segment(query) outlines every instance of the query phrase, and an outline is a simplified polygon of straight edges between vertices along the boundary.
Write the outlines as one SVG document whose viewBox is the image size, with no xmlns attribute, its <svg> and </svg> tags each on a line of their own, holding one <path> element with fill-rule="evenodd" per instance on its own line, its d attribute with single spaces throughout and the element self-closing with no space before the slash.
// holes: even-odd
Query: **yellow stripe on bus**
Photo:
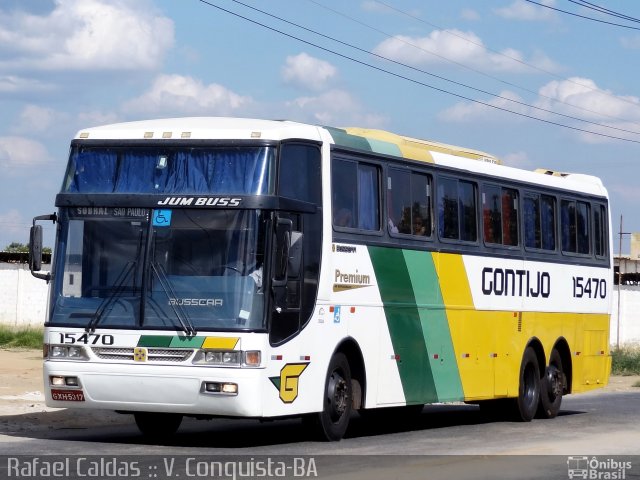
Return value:
<svg viewBox="0 0 640 480">
<path fill-rule="evenodd" d="M 203 350 L 204 349 L 229 350 L 234 350 L 239 341 L 239 337 L 206 337 L 202 345 Z"/>
<path fill-rule="evenodd" d="M 519 371 L 523 353 L 529 341 L 535 336 L 543 346 L 546 362 L 558 338 L 565 338 L 571 351 L 572 379 L 571 392 L 576 393 L 592 389 L 607 383 L 611 362 L 609 352 L 609 315 L 542 312 L 477 311 L 474 306 L 462 255 L 432 253 L 437 270 L 465 400 L 469 401 L 503 397 L 514 397 L 518 396 Z M 542 371 L 547 365 L 539 365 Z"/>
</svg>

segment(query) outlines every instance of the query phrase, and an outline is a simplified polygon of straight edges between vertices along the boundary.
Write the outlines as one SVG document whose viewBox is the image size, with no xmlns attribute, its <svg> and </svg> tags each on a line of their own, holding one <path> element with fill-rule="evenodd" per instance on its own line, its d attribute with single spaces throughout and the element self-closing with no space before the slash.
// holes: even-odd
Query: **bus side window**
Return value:
<svg viewBox="0 0 640 480">
<path fill-rule="evenodd" d="M 334 159 L 332 163 L 332 191 L 333 225 L 337 227 L 376 231 L 380 231 L 380 209 L 379 170 L 376 166 L 349 160 Z"/>
<path fill-rule="evenodd" d="M 518 227 L 518 194 L 517 190 L 488 185 L 484 185 L 482 194 L 484 238 L 485 243 L 495 244 L 499 244 L 507 246 L 516 246 L 519 244 Z"/>
<path fill-rule="evenodd" d="M 397 233 L 429 237 L 432 233 L 430 187 L 431 183 L 429 175 L 392 168 L 389 170 L 388 187 L 389 192 L 388 199 L 389 232 L 393 234 Z"/>
<path fill-rule="evenodd" d="M 494 244 L 502 244 L 502 239 L 501 203 L 500 196 L 500 188 L 493 186 L 484 186 L 482 196 L 483 210 L 484 242 Z"/>
<path fill-rule="evenodd" d="M 581 254 L 591 254 L 590 243 L 590 234 L 589 209 L 589 203 L 578 201 L 576 210 L 577 218 L 576 232 L 577 234 L 577 252 Z"/>
<path fill-rule="evenodd" d="M 590 235 L 589 212 L 589 206 L 586 202 L 567 200 L 561 200 L 562 247 L 564 252 L 573 253 L 586 254 L 590 254 Z"/>
<path fill-rule="evenodd" d="M 477 241 L 478 237 L 477 232 L 477 217 L 476 194 L 476 187 L 474 183 L 465 181 L 458 181 L 459 194 L 460 214 L 461 218 L 460 233 L 460 239 L 466 241 Z"/>
<path fill-rule="evenodd" d="M 593 205 L 594 219 L 594 243 L 595 255 L 598 257 L 605 257 L 606 255 L 607 237 L 606 210 L 604 206 L 600 205 Z"/>
<path fill-rule="evenodd" d="M 555 198 L 547 195 L 541 195 L 541 204 L 540 217 L 542 249 L 556 251 L 556 202 Z"/>
<path fill-rule="evenodd" d="M 540 249 L 542 244 L 540 206 L 540 198 L 538 195 L 528 194 L 525 195 L 523 204 L 524 208 L 524 226 L 525 246 L 528 248 Z"/>
<path fill-rule="evenodd" d="M 477 188 L 475 183 L 441 176 L 438 181 L 438 229 L 440 238 L 477 242 L 477 207 L 476 192 Z"/>
<path fill-rule="evenodd" d="M 446 178 L 440 178 L 438 184 L 438 228 L 440 237 L 448 239 L 459 239 L 459 217 L 457 191 L 457 180 Z"/>
<path fill-rule="evenodd" d="M 287 197 L 321 205 L 321 170 L 320 151 L 318 146 L 293 143 L 284 143 L 281 148 L 279 171 L 279 195 Z"/>
</svg>

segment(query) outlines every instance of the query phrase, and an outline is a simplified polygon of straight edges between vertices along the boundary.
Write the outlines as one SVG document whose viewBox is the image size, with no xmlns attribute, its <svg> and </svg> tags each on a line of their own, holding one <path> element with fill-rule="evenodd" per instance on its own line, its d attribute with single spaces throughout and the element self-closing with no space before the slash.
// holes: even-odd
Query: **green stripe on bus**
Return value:
<svg viewBox="0 0 640 480">
<path fill-rule="evenodd" d="M 438 401 L 437 393 L 422 329 L 422 325 L 408 269 L 402 250 L 392 248 L 368 247 L 383 303 L 386 318 L 395 355 L 399 355 L 398 366 L 401 381 L 406 403 L 425 403 Z"/>
<path fill-rule="evenodd" d="M 173 336 L 171 342 L 169 346 L 172 348 L 200 348 L 202 345 L 206 337 L 195 337 Z"/>
<path fill-rule="evenodd" d="M 139 340 L 137 346 L 140 347 L 169 347 L 173 336 L 162 336 L 146 335 L 142 335 Z"/>
<path fill-rule="evenodd" d="M 372 139 L 368 138 L 367 140 L 371 147 L 372 151 L 378 153 L 400 157 L 404 156 L 398 145 L 393 143 L 380 140 Z"/>
<path fill-rule="evenodd" d="M 430 253 L 407 250 L 403 251 L 417 304 L 425 342 L 431 365 L 438 401 L 451 401 L 464 399 L 464 395 L 443 299 L 433 257 Z"/>
<path fill-rule="evenodd" d="M 341 129 L 330 127 L 324 127 L 331 135 L 336 145 L 367 151 L 372 151 L 371 146 L 366 138 L 356 135 L 352 135 Z"/>
</svg>

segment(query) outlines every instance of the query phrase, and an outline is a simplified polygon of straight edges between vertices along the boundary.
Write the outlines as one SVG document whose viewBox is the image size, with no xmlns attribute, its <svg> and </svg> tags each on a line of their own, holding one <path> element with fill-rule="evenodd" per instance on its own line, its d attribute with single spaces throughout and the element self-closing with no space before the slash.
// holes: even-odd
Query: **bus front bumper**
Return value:
<svg viewBox="0 0 640 480">
<path fill-rule="evenodd" d="M 161 412 L 206 415 L 257 417 L 262 416 L 261 393 L 261 380 L 265 371 L 258 368 L 223 368 L 219 367 L 115 364 L 86 362 L 44 361 L 44 388 L 47 406 L 61 408 L 85 408 L 134 411 Z"/>
</svg>

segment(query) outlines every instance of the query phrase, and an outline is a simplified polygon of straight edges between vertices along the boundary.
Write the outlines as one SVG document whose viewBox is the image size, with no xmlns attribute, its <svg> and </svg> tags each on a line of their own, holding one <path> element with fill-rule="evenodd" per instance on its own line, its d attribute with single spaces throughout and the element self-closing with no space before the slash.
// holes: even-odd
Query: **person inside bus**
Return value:
<svg viewBox="0 0 640 480">
<path fill-rule="evenodd" d="M 426 227 L 424 224 L 422 217 L 419 213 L 415 213 L 414 215 L 413 222 L 413 235 L 425 236 L 427 234 Z"/>
<path fill-rule="evenodd" d="M 353 228 L 353 219 L 351 210 L 345 208 L 341 208 L 334 217 L 334 226 Z"/>
</svg>

